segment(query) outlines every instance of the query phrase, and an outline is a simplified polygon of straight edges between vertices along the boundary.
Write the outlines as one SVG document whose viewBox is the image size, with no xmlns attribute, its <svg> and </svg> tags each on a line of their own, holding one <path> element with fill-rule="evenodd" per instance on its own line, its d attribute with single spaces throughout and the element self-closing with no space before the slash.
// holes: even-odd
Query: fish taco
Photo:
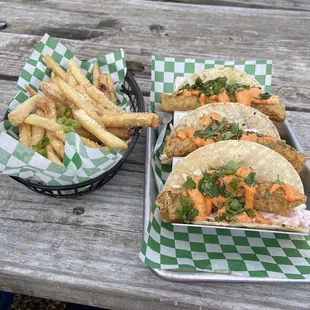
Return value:
<svg viewBox="0 0 310 310">
<path fill-rule="evenodd" d="M 283 122 L 286 116 L 285 111 L 285 106 L 279 103 L 279 98 L 263 91 L 262 86 L 253 78 L 247 73 L 231 68 L 212 68 L 194 74 L 185 79 L 177 88 L 172 95 L 166 94 L 162 94 L 161 99 L 160 109 L 165 112 L 183 111 L 192 110 L 202 105 L 218 102 L 237 102 L 254 108 L 267 115 L 272 120 L 278 122 Z"/>
<path fill-rule="evenodd" d="M 202 147 L 189 155 L 179 162 L 170 174 L 161 193 L 157 196 L 156 203 L 159 207 L 162 220 L 174 223 L 196 224 L 211 226 L 240 227 L 293 232 L 309 233 L 310 215 L 305 204 L 307 198 L 304 194 L 303 184 L 298 174 L 291 164 L 283 157 L 265 146 L 245 141 L 223 141 Z"/>
<path fill-rule="evenodd" d="M 218 103 L 210 105 L 206 105 L 191 111 L 174 125 L 170 134 L 166 138 L 161 161 L 166 164 L 174 157 L 182 157 L 187 155 L 199 148 L 219 141 L 230 140 L 248 141 L 263 145 L 271 149 L 280 154 L 288 160 L 298 172 L 302 170 L 307 159 L 306 154 L 297 151 L 283 140 L 281 140 L 278 132 L 275 126 L 268 118 L 268 117 L 255 109 L 238 103 Z"/>
</svg>

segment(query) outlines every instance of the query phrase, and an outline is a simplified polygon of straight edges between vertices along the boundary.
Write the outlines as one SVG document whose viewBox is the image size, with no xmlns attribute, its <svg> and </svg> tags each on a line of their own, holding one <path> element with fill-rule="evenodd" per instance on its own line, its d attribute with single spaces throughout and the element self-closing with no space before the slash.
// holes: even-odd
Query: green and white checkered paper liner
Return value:
<svg viewBox="0 0 310 310">
<path fill-rule="evenodd" d="M 310 279 L 310 238 L 299 235 L 265 232 L 209 228 L 211 227 L 175 226 L 161 221 L 159 209 L 154 202 L 149 223 L 139 256 L 144 263 L 150 267 L 161 269 L 175 269 L 218 272 L 250 277 L 263 277 L 285 279 Z M 244 61 L 216 61 L 200 59 L 177 58 L 153 56 L 152 61 L 151 90 L 150 98 L 152 110 L 163 116 L 158 108 L 161 93 L 173 93 L 176 77 L 183 77 L 205 69 L 217 67 L 232 67 L 246 72 L 258 80 L 267 92 L 271 91 L 272 62 L 268 60 Z M 169 133 L 168 124 L 164 124 L 156 133 L 157 137 L 152 163 L 156 184 L 160 192 L 171 170 L 171 165 L 162 165 L 159 159 L 163 146 L 163 139 Z"/>
<path fill-rule="evenodd" d="M 111 150 L 110 152 L 103 148 L 97 149 L 86 147 L 81 141 L 78 135 L 74 133 L 68 134 L 66 138 L 64 159 L 62 166 L 54 163 L 18 142 L 18 128 L 12 127 L 8 120 L 0 123 L 0 171 L 1 173 L 42 182 L 49 185 L 65 185 L 77 183 L 88 180 L 97 176 L 112 168 L 122 157 L 122 153 Z M 124 80 L 127 70 L 123 49 L 117 50 L 112 53 L 85 61 L 80 61 L 73 53 L 57 40 L 45 34 L 39 43 L 36 45 L 32 54 L 22 70 L 17 83 L 18 92 L 7 107 L 9 112 L 29 98 L 28 94 L 24 87 L 29 84 L 32 88 L 40 93 L 39 86 L 41 81 L 49 81 L 51 72 L 42 61 L 42 57 L 47 54 L 51 55 L 56 62 L 66 70 L 68 60 L 72 58 L 76 61 L 87 78 L 92 82 L 92 74 L 93 63 L 97 61 L 101 72 L 109 73 L 115 84 L 115 89 L 119 105 L 125 110 L 129 110 L 129 98 L 125 94 L 121 92 L 121 86 Z"/>
</svg>

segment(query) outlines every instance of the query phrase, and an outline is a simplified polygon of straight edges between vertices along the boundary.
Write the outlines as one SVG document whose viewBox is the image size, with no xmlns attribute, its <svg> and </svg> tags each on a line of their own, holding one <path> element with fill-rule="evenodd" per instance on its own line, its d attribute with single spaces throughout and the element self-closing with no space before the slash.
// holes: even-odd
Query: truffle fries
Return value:
<svg viewBox="0 0 310 310">
<path fill-rule="evenodd" d="M 8 118 L 10 122 L 13 126 L 16 126 L 22 123 L 30 114 L 38 104 L 39 100 L 44 96 L 42 95 L 36 95 L 28 99 L 23 103 L 16 108 L 16 109 L 9 113 Z"/>
<path fill-rule="evenodd" d="M 102 116 L 101 119 L 106 127 L 123 127 L 127 128 L 136 127 L 152 127 L 154 128 L 159 126 L 160 120 L 158 115 L 154 113 L 128 113 L 124 112 L 124 113 L 112 115 Z"/>
<path fill-rule="evenodd" d="M 124 150 L 128 148 L 127 144 L 122 140 L 112 134 L 104 129 L 94 120 L 88 116 L 84 110 L 81 110 L 73 109 L 73 114 L 75 118 L 76 119 L 80 122 L 83 127 L 95 136 L 103 143 L 109 147 L 115 149 L 120 150 Z"/>
<path fill-rule="evenodd" d="M 97 88 L 99 89 L 99 82 L 100 74 L 99 67 L 97 63 L 95 63 L 93 67 L 93 85 Z"/>
<path fill-rule="evenodd" d="M 22 122 L 19 126 L 19 138 L 21 143 L 26 146 L 29 147 L 31 146 L 31 126 L 29 124 Z"/>
<path fill-rule="evenodd" d="M 95 110 L 95 107 L 89 102 L 84 99 L 82 95 L 75 91 L 76 90 L 62 80 L 61 79 L 57 79 L 57 83 L 62 92 L 64 93 L 66 97 L 73 101 L 76 107 L 80 109 L 83 109 L 88 114 L 90 118 L 94 119 L 98 124 L 101 124 L 102 122 L 99 116 Z"/>
<path fill-rule="evenodd" d="M 31 126 L 32 131 L 31 134 L 31 146 L 34 145 L 38 144 L 44 136 L 45 134 L 45 129 L 41 127 L 37 126 Z M 35 113 L 36 113 L 36 115 L 43 117 L 45 117 L 45 113 L 42 109 L 38 108 Z"/>
<path fill-rule="evenodd" d="M 66 81 L 67 79 L 67 75 L 65 71 L 60 67 L 50 55 L 46 55 L 43 57 L 43 61 L 49 69 L 51 69 L 55 74 L 61 78 Z"/>
</svg>

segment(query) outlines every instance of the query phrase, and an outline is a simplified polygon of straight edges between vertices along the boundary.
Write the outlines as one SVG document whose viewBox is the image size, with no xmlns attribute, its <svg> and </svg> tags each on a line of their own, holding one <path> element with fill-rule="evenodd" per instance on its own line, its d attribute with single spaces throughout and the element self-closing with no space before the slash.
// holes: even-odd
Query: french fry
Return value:
<svg viewBox="0 0 310 310">
<path fill-rule="evenodd" d="M 53 132 L 54 136 L 58 139 L 64 142 L 65 142 L 66 136 L 65 132 L 63 130 L 59 131 Z"/>
<path fill-rule="evenodd" d="M 31 97 L 35 96 L 37 93 L 36 91 L 32 89 L 29 85 L 24 85 L 25 89 L 26 89 L 30 96 Z"/>
<path fill-rule="evenodd" d="M 57 113 L 56 106 L 55 102 L 51 100 L 45 96 L 42 97 L 38 104 L 38 105 L 45 113 L 47 118 L 52 120 L 56 122 L 57 120 Z"/>
<path fill-rule="evenodd" d="M 31 147 L 31 127 L 30 125 L 23 122 L 19 126 L 19 142 L 28 147 Z"/>
<path fill-rule="evenodd" d="M 68 106 L 67 99 L 62 93 L 56 83 L 46 82 L 41 82 L 40 85 L 40 87 L 45 95 L 56 103 L 64 104 L 62 105 Z"/>
<path fill-rule="evenodd" d="M 116 101 L 114 87 L 114 83 L 110 76 L 108 74 L 104 73 L 105 74 L 100 75 L 99 80 L 99 87 L 98 89 L 102 91 L 108 98 L 109 100 L 115 104 Z"/>
<path fill-rule="evenodd" d="M 92 140 L 96 142 L 100 142 L 100 140 L 99 140 L 93 135 L 86 130 L 82 128 L 78 128 L 80 129 L 76 130 L 76 132 L 79 136 L 84 137 L 88 139 Z"/>
<path fill-rule="evenodd" d="M 110 97 L 111 95 L 110 99 L 115 105 L 116 101 L 116 97 L 115 94 L 114 83 L 110 75 L 107 74 L 107 78 L 108 86 L 110 93 Z"/>
<path fill-rule="evenodd" d="M 50 160 L 60 165 L 62 164 L 61 160 L 58 157 L 54 151 L 54 150 L 51 145 L 48 145 L 46 146 L 47 158 Z"/>
<path fill-rule="evenodd" d="M 45 129 L 41 127 L 35 126 L 31 126 L 32 132 L 32 136 L 31 145 L 35 145 L 39 143 L 40 140 L 44 137 L 45 133 Z M 45 117 L 45 112 L 39 108 L 35 111 L 36 115 L 43 117 Z"/>
<path fill-rule="evenodd" d="M 79 85 L 75 78 L 74 77 L 70 69 L 71 68 L 68 68 L 67 73 L 67 82 L 70 86 L 75 87 Z"/>
<path fill-rule="evenodd" d="M 89 117 L 84 110 L 81 110 L 73 109 L 73 113 L 74 117 L 78 120 L 83 127 L 95 136 L 102 142 L 106 145 L 114 149 L 120 150 L 124 150 L 128 147 L 126 143 L 122 140 L 112 134 L 104 129 L 94 120 Z"/>
<path fill-rule="evenodd" d="M 86 77 L 83 74 L 78 66 L 73 59 L 70 59 L 68 62 L 68 68 L 72 73 L 74 77 L 79 84 L 83 84 L 86 83 L 90 84 L 90 83 Z M 67 80 L 63 79 L 64 80 L 66 81 Z"/>
<path fill-rule="evenodd" d="M 126 140 L 130 138 L 130 132 L 128 128 L 120 128 L 110 127 L 105 129 L 108 131 L 119 138 Z"/>
<path fill-rule="evenodd" d="M 108 97 L 94 86 L 92 84 L 91 86 L 87 86 L 87 93 L 89 96 L 90 97 L 99 104 L 103 106 L 105 108 L 109 110 L 112 110 L 120 112 L 122 111 L 121 108 L 120 108 L 107 98 Z"/>
<path fill-rule="evenodd" d="M 51 74 L 51 79 L 52 83 L 55 83 L 57 76 L 55 72 L 53 70 Z"/>
<path fill-rule="evenodd" d="M 80 94 L 73 88 L 61 79 L 57 79 L 57 83 L 62 92 L 73 102 L 77 108 L 85 110 L 86 113 L 99 124 L 102 125 L 102 122 L 100 118 L 95 109 L 95 106 L 89 102 L 85 100 L 81 94 Z"/>
<path fill-rule="evenodd" d="M 92 75 L 93 73 L 93 85 L 97 88 L 99 88 L 99 82 L 100 72 L 99 67 L 97 61 L 95 64 L 94 62 L 93 70 Z"/>
<path fill-rule="evenodd" d="M 123 127 L 127 128 L 138 127 L 151 127 L 155 128 L 159 126 L 160 122 L 160 119 L 158 115 L 154 113 L 129 113 L 125 112 L 117 115 L 113 115 L 101 116 L 101 119 L 106 127 Z"/>
<path fill-rule="evenodd" d="M 89 97 L 86 91 L 87 87 L 86 89 L 85 85 L 80 85 L 74 89 L 78 91 L 83 98 L 83 99 L 87 101 L 93 106 L 94 106 L 95 110 L 96 111 L 98 115 L 103 115 L 119 113 L 119 112 L 113 110 L 113 111 L 105 109 L 104 107 L 93 100 Z"/>
<path fill-rule="evenodd" d="M 62 126 L 54 121 L 47 118 L 43 117 L 33 114 L 31 114 L 25 119 L 25 123 L 36 126 L 40 127 L 53 132 L 57 132 L 59 131 L 64 133 L 63 130 Z"/>
<path fill-rule="evenodd" d="M 16 109 L 9 113 L 8 118 L 10 122 L 13 126 L 16 126 L 22 123 L 29 115 L 32 111 L 37 105 L 39 101 L 42 97 L 43 95 L 38 94 L 28 99 L 23 103 L 16 108 Z"/>
<path fill-rule="evenodd" d="M 80 136 L 81 141 L 83 142 L 85 146 L 92 148 L 100 148 L 101 146 L 97 143 L 89 139 L 82 136 Z"/>
<path fill-rule="evenodd" d="M 50 145 L 51 145 L 53 149 L 60 158 L 63 159 L 64 155 L 64 142 L 59 140 L 50 132 L 48 132 L 47 135 L 50 141 Z"/>
<path fill-rule="evenodd" d="M 67 75 L 65 71 L 60 67 L 50 55 L 46 55 L 43 57 L 43 61 L 49 69 L 50 69 L 54 72 L 55 72 L 57 76 L 61 77 L 62 79 L 66 81 L 67 79 Z"/>
</svg>

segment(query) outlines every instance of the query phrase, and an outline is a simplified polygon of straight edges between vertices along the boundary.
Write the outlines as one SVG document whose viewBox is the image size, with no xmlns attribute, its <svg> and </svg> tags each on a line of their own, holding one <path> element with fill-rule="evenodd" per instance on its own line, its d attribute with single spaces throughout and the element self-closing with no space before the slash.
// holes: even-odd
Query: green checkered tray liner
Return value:
<svg viewBox="0 0 310 310">
<path fill-rule="evenodd" d="M 65 185 L 77 183 L 91 179 L 111 169 L 122 157 L 122 152 L 108 151 L 104 148 L 96 149 L 89 148 L 84 145 L 77 134 L 73 133 L 68 134 L 66 138 L 65 149 L 65 154 L 62 166 L 52 162 L 18 142 L 18 128 L 12 127 L 7 119 L 0 124 L 0 173 L 6 174 L 45 183 L 49 185 Z M 97 61 L 99 65 L 101 72 L 105 72 L 110 74 L 114 82 L 118 103 L 124 110 L 130 110 L 129 99 L 125 94 L 120 91 L 127 71 L 123 50 L 121 49 L 107 55 L 91 59 L 88 61 L 80 61 L 73 53 L 57 40 L 45 34 L 39 43 L 36 45 L 32 54 L 22 70 L 17 83 L 18 92 L 7 107 L 9 112 L 30 97 L 24 87 L 27 84 L 40 93 L 39 86 L 41 81 L 49 81 L 51 72 L 42 61 L 42 57 L 47 54 L 51 55 L 56 62 L 65 69 L 69 59 L 73 58 L 78 64 L 88 79 L 92 82 L 92 73 L 93 63 Z"/>
<path fill-rule="evenodd" d="M 310 237 L 290 234 L 224 229 L 217 229 L 208 227 L 176 226 L 161 221 L 158 207 L 154 204 L 152 210 L 149 223 L 139 256 L 144 263 L 150 267 L 161 269 L 175 269 L 199 271 L 209 271 L 251 277 L 265 277 L 283 279 L 310 279 Z M 233 67 L 248 73 L 259 81 L 266 91 L 271 92 L 271 80 L 272 62 L 263 60 L 249 61 L 213 61 L 200 59 L 175 58 L 152 56 L 151 90 L 150 99 L 152 109 L 163 117 L 165 115 L 158 110 L 161 92 L 173 93 L 175 78 L 185 76 L 204 69 L 216 67 Z M 162 150 L 164 137 L 169 133 L 169 124 L 165 123 L 156 133 L 157 137 L 152 163 L 156 184 L 160 192 L 171 170 L 171 165 L 161 165 L 159 158 Z"/>
</svg>

